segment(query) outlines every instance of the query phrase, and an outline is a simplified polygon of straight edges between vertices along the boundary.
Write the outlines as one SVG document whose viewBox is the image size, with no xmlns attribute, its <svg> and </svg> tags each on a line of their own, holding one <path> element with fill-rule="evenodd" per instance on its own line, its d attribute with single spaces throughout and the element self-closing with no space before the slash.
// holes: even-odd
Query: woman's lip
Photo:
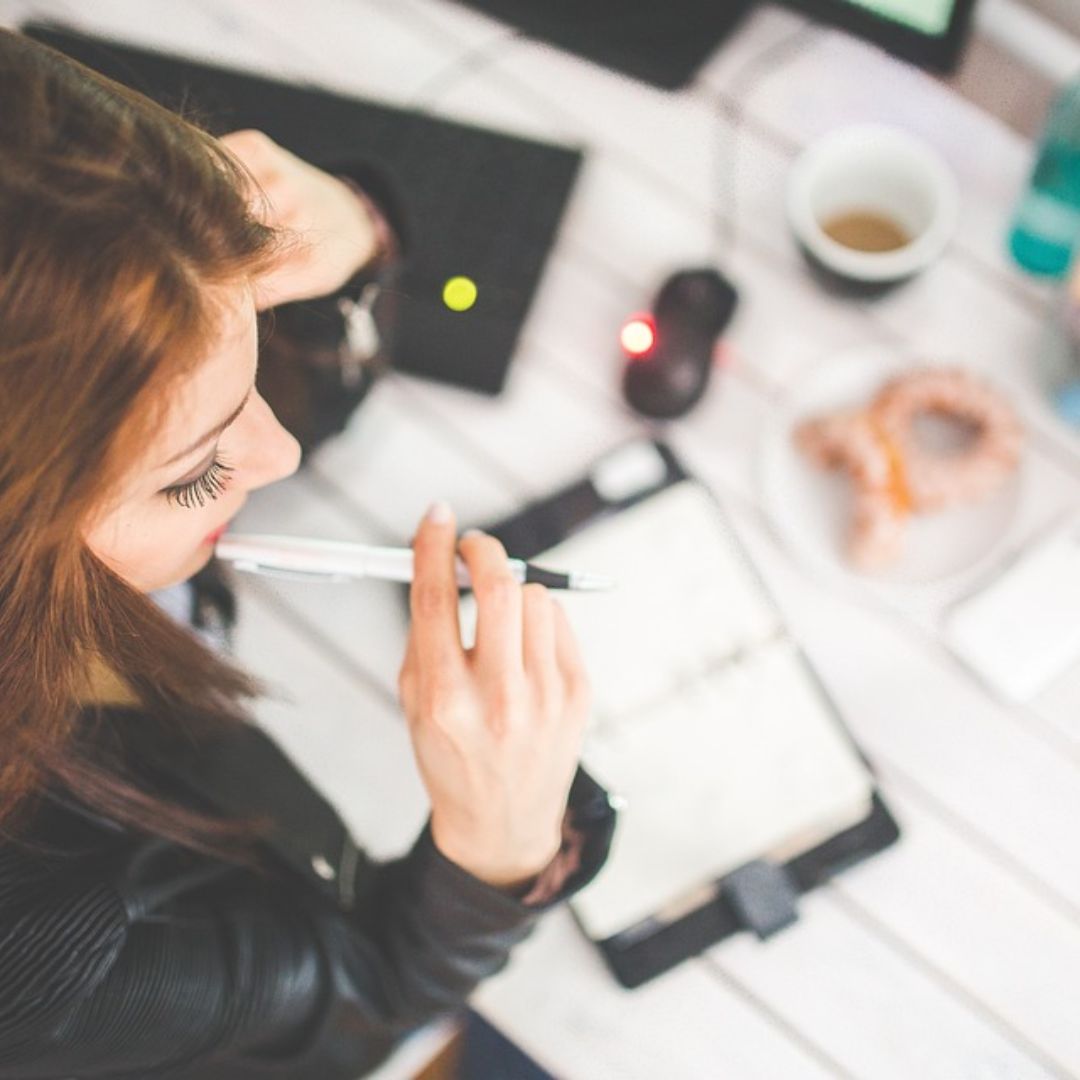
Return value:
<svg viewBox="0 0 1080 1080">
<path fill-rule="evenodd" d="M 229 518 L 216 529 L 204 538 L 203 543 L 213 545 L 224 535 L 246 501 L 246 497 L 233 507 Z"/>
</svg>

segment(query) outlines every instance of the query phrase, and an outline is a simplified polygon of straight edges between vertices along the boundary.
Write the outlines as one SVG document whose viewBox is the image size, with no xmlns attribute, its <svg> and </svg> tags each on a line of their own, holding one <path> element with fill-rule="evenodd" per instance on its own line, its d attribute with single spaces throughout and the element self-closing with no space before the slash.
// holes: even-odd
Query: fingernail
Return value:
<svg viewBox="0 0 1080 1080">
<path fill-rule="evenodd" d="M 432 504 L 429 508 L 425 516 L 425 521 L 436 524 L 444 524 L 449 523 L 452 519 L 452 511 L 448 503 L 442 500 L 439 500 Z"/>
<path fill-rule="evenodd" d="M 461 534 L 461 539 L 465 539 L 470 537 L 482 535 L 482 530 L 475 528 L 469 528 Z"/>
</svg>

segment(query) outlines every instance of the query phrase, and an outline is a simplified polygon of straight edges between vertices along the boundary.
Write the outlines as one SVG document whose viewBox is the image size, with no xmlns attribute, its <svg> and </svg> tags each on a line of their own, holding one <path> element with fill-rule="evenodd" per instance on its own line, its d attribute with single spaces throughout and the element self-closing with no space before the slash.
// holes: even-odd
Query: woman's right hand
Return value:
<svg viewBox="0 0 1080 1080">
<path fill-rule="evenodd" d="M 518 886 L 538 874 L 560 849 L 562 820 L 590 708 L 590 691 L 580 654 L 565 612 L 542 585 L 519 585 L 510 574 L 505 551 L 495 538 L 477 533 L 465 536 L 457 547 L 454 518 L 447 506 L 438 503 L 424 518 L 413 542 L 415 565 L 411 594 L 412 621 L 398 687 L 420 772 L 432 804 L 431 827 L 435 845 L 448 858 L 482 880 L 499 887 Z M 455 560 L 458 549 L 469 569 L 478 611 L 475 647 L 466 651 L 460 638 Z"/>
<path fill-rule="evenodd" d="M 228 133 L 219 140 L 245 167 L 250 182 L 246 193 L 255 216 L 274 228 L 288 231 L 296 240 L 274 267 L 255 281 L 256 305 L 261 310 L 280 304 L 319 297 L 338 289 L 375 255 L 377 244 L 377 227 L 371 216 L 370 205 L 360 200 L 346 183 L 290 153 L 261 131 L 246 129 Z"/>
</svg>

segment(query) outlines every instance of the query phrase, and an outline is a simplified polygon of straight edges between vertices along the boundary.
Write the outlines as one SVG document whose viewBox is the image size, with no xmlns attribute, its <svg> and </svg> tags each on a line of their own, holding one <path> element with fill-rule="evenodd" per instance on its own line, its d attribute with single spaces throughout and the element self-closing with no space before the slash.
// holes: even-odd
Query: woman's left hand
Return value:
<svg viewBox="0 0 1080 1080">
<path fill-rule="evenodd" d="M 258 187 L 247 192 L 255 216 L 271 227 L 287 230 L 295 235 L 295 245 L 287 247 L 281 262 L 256 282 L 256 304 L 260 310 L 283 303 L 323 296 L 338 289 L 374 256 L 377 244 L 374 224 L 365 205 L 342 181 L 293 155 L 260 131 L 248 129 L 229 133 L 219 141 L 245 166 Z"/>
</svg>

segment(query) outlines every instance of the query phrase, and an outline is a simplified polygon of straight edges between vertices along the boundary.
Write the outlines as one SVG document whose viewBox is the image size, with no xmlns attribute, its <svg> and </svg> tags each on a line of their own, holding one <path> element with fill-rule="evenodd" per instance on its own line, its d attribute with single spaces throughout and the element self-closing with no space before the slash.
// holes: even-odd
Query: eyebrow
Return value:
<svg viewBox="0 0 1080 1080">
<path fill-rule="evenodd" d="M 183 459 L 219 435 L 235 421 L 246 406 L 254 387 L 252 387 L 238 406 L 227 418 L 206 433 L 189 446 L 162 464 L 159 468 L 165 468 Z"/>
</svg>

